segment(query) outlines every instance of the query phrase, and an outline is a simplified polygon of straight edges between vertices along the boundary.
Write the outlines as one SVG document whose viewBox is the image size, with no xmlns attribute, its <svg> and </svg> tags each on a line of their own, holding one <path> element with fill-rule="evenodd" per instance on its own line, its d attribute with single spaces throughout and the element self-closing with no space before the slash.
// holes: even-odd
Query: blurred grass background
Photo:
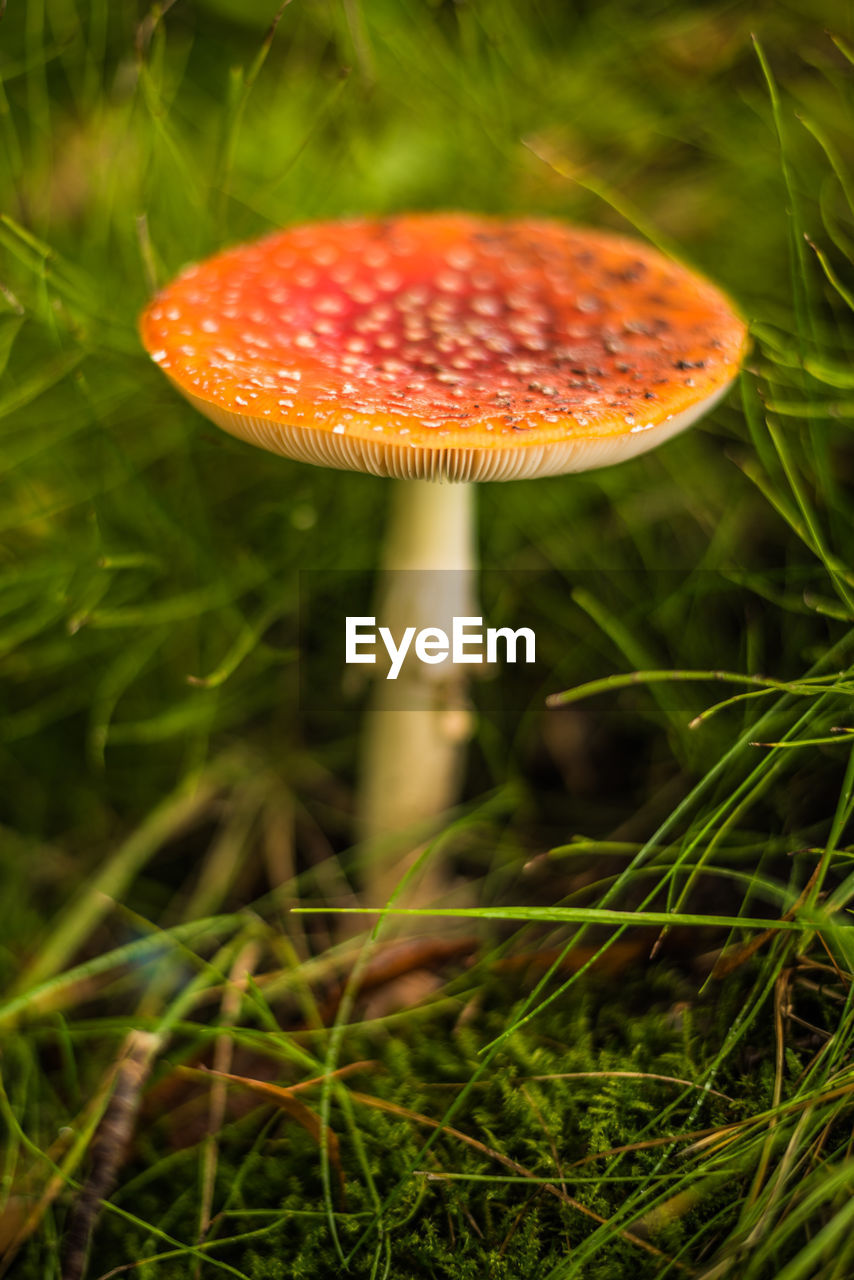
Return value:
<svg viewBox="0 0 854 1280">
<path fill-rule="evenodd" d="M 157 1036 L 142 1130 L 94 1235 L 89 1274 L 295 1276 L 443 1277 L 677 1275 L 843 1279 L 852 1273 L 850 832 L 854 774 L 850 744 L 852 578 L 854 154 L 850 9 L 837 3 L 594 4 L 324 0 L 184 0 L 153 7 L 94 0 L 9 0 L 0 20 L 0 471 L 0 658 L 2 662 L 0 972 L 3 978 L 0 1239 L 12 1275 L 62 1276 L 57 1244 L 87 1186 L 96 1200 L 111 1191 L 94 1137 L 128 1032 Z M 432 855 L 449 857 L 499 919 L 475 921 L 481 946 L 467 968 L 437 961 L 426 999 L 392 1012 L 336 989 L 359 944 L 329 950 L 328 918 L 289 915 L 294 903 L 348 903 L 359 882 L 350 825 L 360 709 L 330 665 L 325 699 L 300 706 L 297 675 L 299 573 L 375 564 L 388 483 L 286 463 L 220 436 L 177 399 L 138 346 L 135 318 L 149 294 L 190 260 L 279 226 L 316 218 L 446 207 L 553 216 L 649 235 L 726 287 L 751 321 L 755 347 L 740 387 L 711 419 L 654 454 L 600 473 L 481 489 L 483 565 L 503 572 L 489 621 L 523 620 L 547 638 L 550 683 L 491 681 L 475 691 L 480 717 L 461 814 Z M 211 1085 L 183 1083 L 176 1067 L 208 1064 L 286 1083 L 327 1074 L 303 1106 L 217 1113 Z M 624 685 L 547 712 L 545 693 L 640 669 L 763 674 L 791 684 L 778 690 L 694 681 Z M 779 917 L 798 904 L 797 927 L 777 934 L 722 977 L 708 978 L 721 944 L 758 935 L 704 926 L 703 915 Z M 651 959 L 656 930 L 571 932 L 591 907 L 671 909 L 677 924 Z M 330 1073 L 366 1058 L 373 1106 L 356 1096 L 366 1081 Z M 514 907 L 566 910 L 520 931 Z M 702 710 L 736 693 L 741 699 L 690 729 Z M 241 996 L 224 975 L 256 972 Z"/>
</svg>

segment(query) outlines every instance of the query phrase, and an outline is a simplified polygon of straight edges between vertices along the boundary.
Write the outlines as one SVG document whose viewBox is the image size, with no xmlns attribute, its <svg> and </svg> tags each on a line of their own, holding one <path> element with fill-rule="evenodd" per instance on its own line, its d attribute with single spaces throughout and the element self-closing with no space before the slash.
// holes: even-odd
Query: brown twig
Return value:
<svg viewBox="0 0 854 1280">
<path fill-rule="evenodd" d="M 161 1044 L 161 1037 L 152 1033 L 134 1030 L 128 1035 L 116 1068 L 111 1097 L 91 1145 L 92 1163 L 91 1171 L 71 1211 L 65 1237 L 61 1272 L 62 1280 L 81 1280 L 85 1270 L 91 1238 L 102 1204 L 114 1186 L 131 1138 L 143 1088 Z"/>
</svg>

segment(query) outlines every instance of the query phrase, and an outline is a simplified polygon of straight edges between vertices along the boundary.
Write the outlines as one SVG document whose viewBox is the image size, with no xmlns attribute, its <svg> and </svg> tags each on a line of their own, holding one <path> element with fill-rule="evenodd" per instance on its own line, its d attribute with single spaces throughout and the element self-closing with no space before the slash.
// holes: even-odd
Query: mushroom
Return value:
<svg viewBox="0 0 854 1280">
<path fill-rule="evenodd" d="M 450 212 L 321 223 L 289 229 L 190 267 L 152 301 L 141 318 L 142 339 L 152 358 L 193 405 L 227 432 L 289 458 L 398 479 L 384 568 L 457 572 L 391 575 L 379 612 L 394 634 L 396 624 L 446 629 L 453 616 L 477 615 L 472 584 L 475 557 L 473 482 L 531 478 L 611 465 L 647 451 L 695 422 L 726 394 L 745 352 L 746 328 L 728 300 L 706 280 L 636 240 L 547 220 L 505 220 Z M 405 670 L 403 683 L 380 681 L 367 728 L 359 803 L 360 835 L 366 841 L 428 823 L 455 801 L 466 732 L 463 679 L 447 662 Z M 403 872 L 397 849 L 376 856 L 366 878 L 370 905 L 384 904 Z"/>
</svg>

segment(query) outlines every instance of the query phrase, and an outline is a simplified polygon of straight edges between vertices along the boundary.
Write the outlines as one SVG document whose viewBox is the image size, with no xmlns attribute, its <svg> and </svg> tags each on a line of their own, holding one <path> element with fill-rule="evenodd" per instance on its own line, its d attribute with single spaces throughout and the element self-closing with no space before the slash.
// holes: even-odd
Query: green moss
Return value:
<svg viewBox="0 0 854 1280">
<path fill-rule="evenodd" d="M 687 1128 L 720 1125 L 768 1095 L 761 1075 L 732 1103 L 711 1095 L 698 1106 L 699 1090 L 652 1075 L 701 1080 L 739 994 L 738 988 L 695 1005 L 692 1030 L 687 1035 L 678 1009 L 691 989 L 685 977 L 664 969 L 627 978 L 620 986 L 597 980 L 575 988 L 551 1013 L 507 1042 L 484 1075 L 472 1084 L 449 1124 L 494 1152 L 489 1156 L 449 1131 L 423 1150 L 434 1130 L 415 1119 L 351 1103 L 365 1163 L 357 1158 L 346 1113 L 333 1104 L 330 1121 L 340 1140 L 346 1192 L 332 1179 L 337 1235 L 355 1276 L 374 1274 L 376 1196 L 389 1203 L 381 1220 L 392 1276 L 454 1277 L 544 1275 L 563 1264 L 597 1226 L 590 1217 L 544 1188 L 561 1186 L 578 1204 L 608 1220 L 631 1195 L 674 1194 L 691 1182 L 675 1148 L 656 1146 L 586 1164 L 585 1158 Z M 318 1146 L 305 1130 L 282 1114 L 266 1109 L 231 1125 L 221 1135 L 214 1210 L 219 1237 L 264 1226 L 264 1236 L 218 1249 L 215 1254 L 250 1276 L 271 1280 L 281 1275 L 320 1280 L 341 1266 L 326 1217 Z M 349 1080 L 358 1091 L 437 1121 L 470 1078 L 478 1047 L 502 1029 L 506 985 L 485 981 L 485 1011 L 462 1027 L 446 1016 L 415 1021 L 404 1035 L 351 1030 L 346 1037 L 346 1060 L 380 1057 L 379 1066 Z M 166 1115 L 152 1132 L 144 1128 L 140 1147 L 114 1199 L 117 1205 L 177 1239 L 192 1240 L 198 1226 L 198 1147 L 158 1168 L 169 1141 L 170 1121 Z M 736 1162 L 726 1181 L 650 1241 L 668 1254 L 688 1247 L 708 1219 L 734 1220 L 747 1178 Z M 162 1249 L 157 1237 L 106 1212 L 96 1235 L 93 1274 Z M 621 1238 L 615 1230 L 583 1274 L 603 1277 L 623 1266 L 639 1276 L 659 1275 L 662 1259 Z M 150 1264 L 147 1273 L 159 1280 L 180 1280 L 191 1261 L 184 1257 Z M 714 1086 L 721 1092 L 742 1089 L 738 1062 L 729 1062 Z M 767 1039 L 750 1047 L 764 1056 L 771 1052 Z M 522 1168 L 502 1166 L 500 1156 Z"/>
</svg>

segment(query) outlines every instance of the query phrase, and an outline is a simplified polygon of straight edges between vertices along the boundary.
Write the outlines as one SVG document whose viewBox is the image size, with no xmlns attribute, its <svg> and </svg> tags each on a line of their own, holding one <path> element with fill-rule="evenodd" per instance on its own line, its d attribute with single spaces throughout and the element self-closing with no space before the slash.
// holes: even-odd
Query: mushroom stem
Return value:
<svg viewBox="0 0 854 1280">
<path fill-rule="evenodd" d="M 372 696 L 365 727 L 357 808 L 358 837 L 367 850 L 364 890 L 367 905 L 384 906 L 443 814 L 455 802 L 460 788 L 466 742 L 473 726 L 466 702 L 465 679 L 449 659 L 429 665 L 412 656 L 412 646 L 396 680 L 379 677 Z M 377 607 L 377 625 L 388 627 L 398 645 L 406 628 L 437 628 L 452 636 L 454 618 L 476 616 L 474 487 L 470 484 L 409 480 L 396 482 Z M 433 900 L 447 884 L 437 862 L 420 873 L 417 889 L 406 896 L 409 906 Z"/>
</svg>

